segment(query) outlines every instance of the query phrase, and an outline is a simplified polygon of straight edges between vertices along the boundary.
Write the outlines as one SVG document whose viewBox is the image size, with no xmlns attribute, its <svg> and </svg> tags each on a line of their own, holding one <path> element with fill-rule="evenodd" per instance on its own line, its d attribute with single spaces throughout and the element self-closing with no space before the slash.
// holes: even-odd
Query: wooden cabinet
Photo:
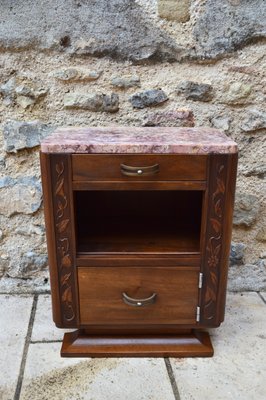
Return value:
<svg viewBox="0 0 266 400">
<path fill-rule="evenodd" d="M 63 328 L 78 328 L 75 332 L 65 334 L 61 354 L 65 356 L 211 356 L 213 351 L 209 336 L 204 329 L 219 326 L 224 318 L 227 272 L 230 243 L 237 160 L 237 145 L 220 132 L 208 129 L 148 128 L 70 128 L 65 130 L 60 129 L 42 143 L 41 160 L 45 213 L 54 320 L 57 326 Z"/>
</svg>

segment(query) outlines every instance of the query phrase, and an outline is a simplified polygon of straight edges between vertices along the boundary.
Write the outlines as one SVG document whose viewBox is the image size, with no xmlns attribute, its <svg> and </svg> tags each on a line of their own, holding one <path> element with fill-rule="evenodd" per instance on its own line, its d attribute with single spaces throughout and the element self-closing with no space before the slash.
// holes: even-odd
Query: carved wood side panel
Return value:
<svg viewBox="0 0 266 400">
<path fill-rule="evenodd" d="M 59 289 L 61 304 L 62 323 L 66 326 L 74 326 L 77 318 L 75 287 L 74 255 L 73 242 L 73 234 L 71 226 L 71 193 L 69 179 L 69 159 L 67 155 L 52 155 L 51 160 L 52 183 L 54 216 L 55 235 L 57 258 L 57 262 Z"/>
<path fill-rule="evenodd" d="M 223 228 L 225 201 L 225 197 L 227 173 L 227 161 L 226 156 L 217 155 L 219 156 L 211 156 L 210 160 L 209 177 L 209 189 L 207 203 L 207 221 L 205 239 L 205 253 L 203 256 L 203 271 L 204 277 L 201 300 L 201 316 L 200 323 L 208 325 L 215 325 L 215 319 L 217 316 L 219 282 L 222 265 L 221 264 L 222 260 Z"/>
</svg>

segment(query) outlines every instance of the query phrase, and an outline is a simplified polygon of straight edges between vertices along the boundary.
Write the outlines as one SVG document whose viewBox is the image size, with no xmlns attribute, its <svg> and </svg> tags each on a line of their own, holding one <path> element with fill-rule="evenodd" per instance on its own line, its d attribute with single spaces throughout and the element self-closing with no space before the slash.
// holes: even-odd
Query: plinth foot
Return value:
<svg viewBox="0 0 266 400">
<path fill-rule="evenodd" d="M 213 354 L 213 349 L 208 332 L 197 331 L 193 330 L 189 333 L 162 335 L 95 335 L 90 335 L 81 330 L 65 334 L 61 350 L 61 357 L 178 357 L 211 357 Z"/>
</svg>

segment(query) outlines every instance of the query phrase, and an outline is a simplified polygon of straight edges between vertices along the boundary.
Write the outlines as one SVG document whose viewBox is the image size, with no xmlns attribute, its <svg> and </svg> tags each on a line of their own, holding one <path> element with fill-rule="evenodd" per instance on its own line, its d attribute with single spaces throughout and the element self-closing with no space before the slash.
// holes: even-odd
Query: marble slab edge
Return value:
<svg viewBox="0 0 266 400">
<path fill-rule="evenodd" d="M 212 153 L 225 154 L 237 153 L 237 144 L 222 132 L 215 129 L 207 128 L 168 128 L 150 127 L 146 128 L 118 127 L 110 127 L 104 128 L 100 128 L 59 128 L 51 135 L 42 141 L 41 146 L 41 151 L 45 153 L 79 153 L 83 154 L 104 153 L 129 153 L 182 154 L 208 154 Z"/>
</svg>

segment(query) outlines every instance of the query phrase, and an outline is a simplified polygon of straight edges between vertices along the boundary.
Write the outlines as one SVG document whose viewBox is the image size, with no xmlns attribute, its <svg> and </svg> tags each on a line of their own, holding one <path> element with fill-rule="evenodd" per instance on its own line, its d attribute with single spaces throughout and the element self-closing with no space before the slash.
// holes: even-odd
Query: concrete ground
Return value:
<svg viewBox="0 0 266 400">
<path fill-rule="evenodd" d="M 63 331 L 54 327 L 52 322 L 50 296 L 46 295 L 22 296 L 0 295 L 0 400 L 154 400 L 266 400 L 266 293 L 249 292 L 245 293 L 228 294 L 226 320 L 220 328 L 211 331 L 215 354 L 213 358 L 157 359 L 146 358 L 142 359 L 131 358 L 121 359 L 62 359 L 59 354 Z"/>
</svg>

